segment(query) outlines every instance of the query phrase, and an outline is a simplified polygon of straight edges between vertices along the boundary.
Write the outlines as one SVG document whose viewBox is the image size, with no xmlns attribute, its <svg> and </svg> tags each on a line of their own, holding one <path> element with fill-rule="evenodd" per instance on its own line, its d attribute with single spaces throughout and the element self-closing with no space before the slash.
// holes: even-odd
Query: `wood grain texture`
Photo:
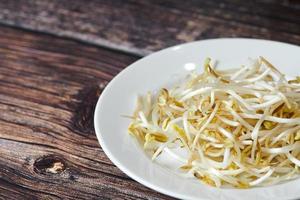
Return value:
<svg viewBox="0 0 300 200">
<path fill-rule="evenodd" d="M 88 1 L 76 0 L 58 0 L 29 0 L 20 2 L 19 0 L 0 1 L 0 23 L 11 25 L 73 38 L 91 43 L 141 55 L 145 55 L 153 51 L 169 46 L 185 42 L 209 38 L 222 37 L 250 37 L 277 40 L 300 45 L 300 1 L 294 0 L 260 0 L 250 1 L 228 0 L 192 0 L 186 1 L 162 0 L 92 0 Z"/>
<path fill-rule="evenodd" d="M 92 122 L 94 106 L 102 90 L 110 79 L 115 76 L 118 72 L 138 58 L 134 56 L 88 45 L 70 40 L 64 40 L 53 36 L 28 32 L 0 26 L 0 163 L 0 199 L 170 199 L 165 196 L 147 188 L 132 180 L 115 167 L 105 155 L 99 145 L 95 135 Z"/>
</svg>

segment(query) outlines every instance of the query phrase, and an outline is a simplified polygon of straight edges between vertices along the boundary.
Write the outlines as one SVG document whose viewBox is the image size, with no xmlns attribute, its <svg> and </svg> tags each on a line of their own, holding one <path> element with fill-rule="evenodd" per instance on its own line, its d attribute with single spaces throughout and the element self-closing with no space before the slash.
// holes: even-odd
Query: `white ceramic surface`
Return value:
<svg viewBox="0 0 300 200">
<path fill-rule="evenodd" d="M 137 95 L 144 94 L 148 91 L 155 91 L 163 86 L 167 86 L 187 74 L 187 70 L 192 69 L 196 66 L 200 71 L 205 57 L 211 57 L 219 60 L 218 69 L 237 67 L 246 62 L 249 57 L 254 58 L 262 55 L 270 61 L 277 67 L 289 76 L 300 75 L 300 47 L 283 43 L 263 40 L 251 39 L 213 39 L 189 43 L 176 46 L 165 49 L 152 54 L 134 63 L 125 69 L 112 80 L 105 89 L 99 99 L 96 107 L 94 121 L 95 128 L 98 139 L 104 151 L 114 164 L 133 179 L 148 187 L 165 194 L 182 199 L 198 199 L 202 200 L 206 199 L 221 200 L 250 200 L 254 199 L 267 200 L 275 200 L 296 199 L 300 199 L 300 179 L 293 180 L 288 182 L 272 186 L 248 189 L 219 189 L 204 185 L 197 181 L 190 179 L 185 179 L 157 164 L 152 162 L 144 153 L 133 138 L 127 132 L 127 127 L 131 120 L 121 117 L 121 115 L 131 115 L 134 109 Z"/>
</svg>

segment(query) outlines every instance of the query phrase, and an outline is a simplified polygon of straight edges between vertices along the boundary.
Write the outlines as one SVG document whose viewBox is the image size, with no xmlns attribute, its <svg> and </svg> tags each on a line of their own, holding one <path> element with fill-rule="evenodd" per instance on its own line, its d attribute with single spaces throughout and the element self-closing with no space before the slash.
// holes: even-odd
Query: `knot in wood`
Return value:
<svg viewBox="0 0 300 200">
<path fill-rule="evenodd" d="M 66 168 L 66 165 L 62 158 L 59 157 L 54 155 L 47 155 L 49 156 L 44 156 L 36 160 L 34 164 L 34 170 L 36 173 L 45 174 L 59 174 L 63 172 Z"/>
<path fill-rule="evenodd" d="M 105 87 L 107 83 L 108 82 L 102 82 L 98 84 L 93 84 L 83 88 L 79 93 L 78 95 L 78 99 L 80 102 L 77 108 L 75 113 L 76 113 L 72 119 L 74 126 L 76 132 L 82 134 L 94 134 L 93 122 L 94 110 L 98 99 L 102 91 Z"/>
</svg>

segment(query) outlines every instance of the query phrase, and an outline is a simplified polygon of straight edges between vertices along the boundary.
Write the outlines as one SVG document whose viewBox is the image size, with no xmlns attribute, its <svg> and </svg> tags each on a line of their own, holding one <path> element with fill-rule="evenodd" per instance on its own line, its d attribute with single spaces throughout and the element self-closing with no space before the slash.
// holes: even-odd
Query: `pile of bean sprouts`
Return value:
<svg viewBox="0 0 300 200">
<path fill-rule="evenodd" d="M 170 89 L 163 88 L 156 94 L 149 93 L 144 96 L 139 96 L 136 110 L 128 129 L 129 133 L 136 137 L 143 146 L 145 151 L 151 154 L 154 161 L 162 152 L 172 154 L 172 148 L 184 148 L 188 153 L 186 157 L 175 155 L 182 163 L 180 169 L 184 174 L 192 176 L 207 184 L 217 187 L 228 185 L 239 188 L 246 188 L 273 184 L 294 178 L 299 175 L 300 160 L 300 76 L 288 81 L 283 74 L 264 58 L 260 57 L 250 65 L 235 69 L 223 70 L 214 69 L 211 65 L 211 61 L 208 57 L 204 64 L 204 71 L 201 75 L 192 71 L 185 83 Z"/>
</svg>

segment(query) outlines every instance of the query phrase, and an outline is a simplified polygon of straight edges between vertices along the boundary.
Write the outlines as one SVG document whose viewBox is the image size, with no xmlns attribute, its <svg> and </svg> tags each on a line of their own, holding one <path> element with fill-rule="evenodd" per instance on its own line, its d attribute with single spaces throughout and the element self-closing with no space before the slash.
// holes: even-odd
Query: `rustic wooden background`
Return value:
<svg viewBox="0 0 300 200">
<path fill-rule="evenodd" d="M 97 142 L 93 126 L 93 111 L 97 99 L 108 82 L 121 70 L 138 59 L 152 52 L 175 44 L 208 38 L 223 37 L 255 37 L 282 41 L 300 45 L 300 0 L 255 0 L 249 1 L 227 0 L 190 0 L 186 1 L 176 0 L 88 0 L 0 0 L 0 199 L 7 199 L 172 199 L 143 186 L 129 178 L 110 162 Z"/>
</svg>

